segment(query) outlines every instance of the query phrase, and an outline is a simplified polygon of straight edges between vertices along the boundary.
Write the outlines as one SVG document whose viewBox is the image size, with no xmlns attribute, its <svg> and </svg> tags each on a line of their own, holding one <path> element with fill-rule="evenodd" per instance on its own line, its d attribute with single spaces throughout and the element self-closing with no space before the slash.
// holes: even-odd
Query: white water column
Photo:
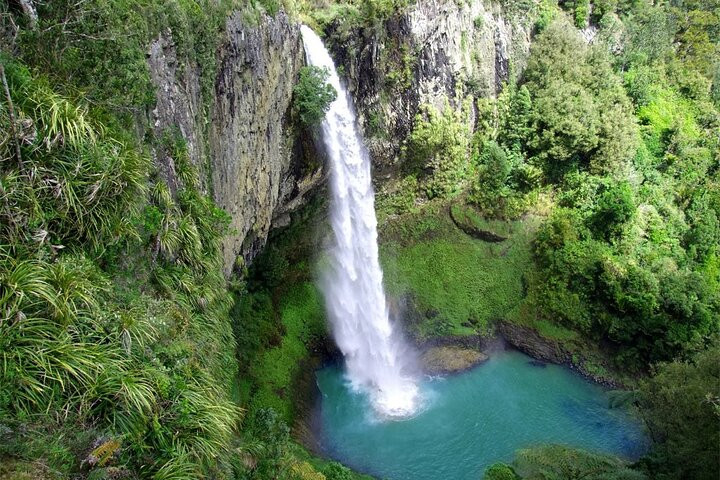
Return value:
<svg viewBox="0 0 720 480">
<path fill-rule="evenodd" d="M 369 156 L 356 127 L 356 119 L 350 96 L 339 80 L 334 64 L 321 39 L 308 27 L 301 26 L 302 34 L 308 64 L 329 70 L 329 82 L 337 92 L 337 98 L 331 105 L 322 124 L 322 137 L 330 162 L 330 218 L 335 237 L 335 243 L 330 253 L 331 266 L 322 275 L 321 285 L 335 341 L 344 355 L 348 376 L 354 387 L 367 391 L 376 410 L 385 416 L 408 416 L 416 410 L 418 401 L 417 379 L 409 372 L 409 361 L 406 346 L 391 324 L 382 281 L 383 276 L 378 257 L 377 230 Z"/>
</svg>

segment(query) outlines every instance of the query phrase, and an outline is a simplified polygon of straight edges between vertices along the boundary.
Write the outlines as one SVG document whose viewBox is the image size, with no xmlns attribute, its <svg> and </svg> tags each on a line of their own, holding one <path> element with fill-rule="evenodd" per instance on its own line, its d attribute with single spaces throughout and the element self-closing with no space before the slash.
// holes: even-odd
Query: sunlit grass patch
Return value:
<svg viewBox="0 0 720 480">
<path fill-rule="evenodd" d="M 492 243 L 472 238 L 458 228 L 449 216 L 445 205 L 432 204 L 415 214 L 410 214 L 388 221 L 382 228 L 381 259 L 385 274 L 385 285 L 390 297 L 411 296 L 420 318 L 417 324 L 412 326 L 419 337 L 424 338 L 439 335 L 470 335 L 489 332 L 493 320 L 503 319 L 524 297 L 523 274 L 532 263 L 531 240 L 540 220 L 535 216 L 512 222 L 503 222 L 505 233 L 512 232 L 506 241 Z"/>
</svg>

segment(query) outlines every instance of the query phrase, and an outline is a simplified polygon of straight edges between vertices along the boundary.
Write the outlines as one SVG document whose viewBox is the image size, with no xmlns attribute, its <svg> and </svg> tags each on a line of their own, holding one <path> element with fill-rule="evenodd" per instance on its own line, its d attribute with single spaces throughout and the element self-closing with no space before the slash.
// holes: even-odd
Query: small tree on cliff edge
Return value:
<svg viewBox="0 0 720 480">
<path fill-rule="evenodd" d="M 314 66 L 305 66 L 300 69 L 298 81 L 293 90 L 293 112 L 304 126 L 310 127 L 321 122 L 330 106 L 337 96 L 335 88 L 327 82 L 329 73 L 327 69 Z"/>
</svg>

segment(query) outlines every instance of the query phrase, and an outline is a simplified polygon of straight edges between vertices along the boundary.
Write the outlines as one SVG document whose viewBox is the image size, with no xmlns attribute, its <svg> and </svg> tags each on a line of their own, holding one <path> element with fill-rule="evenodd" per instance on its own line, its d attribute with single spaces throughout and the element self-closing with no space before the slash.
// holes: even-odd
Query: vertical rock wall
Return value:
<svg viewBox="0 0 720 480">
<path fill-rule="evenodd" d="M 516 76 L 524 67 L 529 53 L 530 39 L 535 17 L 526 11 L 520 16 L 496 3 L 483 0 L 458 1 L 452 0 L 419 0 L 405 12 L 391 18 L 378 28 L 359 29 L 347 37 L 340 28 L 330 28 L 329 35 L 333 50 L 344 66 L 351 91 L 354 95 L 377 171 L 384 176 L 392 175 L 397 171 L 399 146 L 411 131 L 414 119 L 421 106 L 427 104 L 443 110 L 446 101 L 457 109 L 466 101 L 495 96 L 509 77 L 511 68 Z"/>
<path fill-rule="evenodd" d="M 303 204 L 306 194 L 323 181 L 322 161 L 307 161 L 316 155 L 311 142 L 300 137 L 307 133 L 294 131 L 290 122 L 292 92 L 299 70 L 304 64 L 304 54 L 298 25 L 282 13 L 273 17 L 262 16 L 257 24 L 247 24 L 239 12 L 227 20 L 225 38 L 219 49 L 214 94 L 209 105 L 203 103 L 199 86 L 198 71 L 188 59 L 183 59 L 185 67 L 181 69 L 170 31 L 153 42 L 149 50 L 148 61 L 156 89 L 157 103 L 153 113 L 153 127 L 158 134 L 170 128 L 177 129 L 186 141 L 191 159 L 199 171 L 204 190 L 231 216 L 230 235 L 225 237 L 223 246 L 226 275 L 230 274 L 234 266 L 249 261 L 264 245 L 271 225 L 287 223 L 289 212 Z M 158 153 L 157 166 L 173 190 L 176 183 L 173 159 Z"/>
<path fill-rule="evenodd" d="M 289 213 L 303 204 L 306 196 L 324 181 L 323 163 L 306 131 L 294 131 L 290 121 L 292 90 L 305 59 L 298 24 L 282 13 L 248 23 L 239 12 L 229 18 L 219 52 L 213 99 L 202 99 L 198 70 L 190 59 L 178 59 L 171 32 L 163 33 L 149 48 L 148 61 L 158 101 L 151 117 L 156 134 L 171 128 L 177 129 L 187 142 L 190 157 L 200 173 L 203 190 L 231 215 L 231 234 L 224 239 L 225 272 L 229 275 L 235 265 L 248 263 L 264 245 L 271 227 L 288 223 Z M 512 70 L 517 74 L 523 69 L 529 50 L 533 15 L 518 17 L 496 3 L 479 0 L 418 0 L 413 6 L 373 28 L 361 28 L 340 34 L 340 28 L 326 32 L 337 63 L 344 69 L 375 166 L 374 176 L 380 181 L 398 172 L 401 145 L 411 131 L 420 106 L 428 103 L 441 110 L 447 102 L 456 109 L 479 98 L 495 96 Z M 158 153 L 157 164 L 172 190 L 176 184 L 173 159 Z"/>
<path fill-rule="evenodd" d="M 265 17 L 259 27 L 247 27 L 238 14 L 229 20 L 227 26 L 228 41 L 221 47 L 219 72 L 215 89 L 216 97 L 211 122 L 210 144 L 213 155 L 211 162 L 214 201 L 231 215 L 233 234 L 226 238 L 224 248 L 226 267 L 232 264 L 238 254 L 249 260 L 263 246 L 276 211 L 290 193 L 287 185 L 300 180 L 294 178 L 293 159 L 293 135 L 289 123 L 292 92 L 299 69 L 305 62 L 298 24 L 291 23 L 283 13 L 273 18 Z"/>
</svg>

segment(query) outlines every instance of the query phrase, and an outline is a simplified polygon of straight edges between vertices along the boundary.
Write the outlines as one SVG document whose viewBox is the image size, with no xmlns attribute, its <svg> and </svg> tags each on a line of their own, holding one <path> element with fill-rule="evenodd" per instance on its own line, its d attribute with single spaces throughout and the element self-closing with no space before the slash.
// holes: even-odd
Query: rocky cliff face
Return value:
<svg viewBox="0 0 720 480">
<path fill-rule="evenodd" d="M 247 27 L 238 16 L 229 20 L 227 29 L 228 41 L 221 47 L 219 75 L 215 87 L 216 100 L 211 121 L 211 149 L 214 153 L 211 163 L 214 200 L 232 216 L 232 228 L 238 233 L 228 237 L 225 246 L 226 266 L 239 254 L 249 261 L 263 245 L 274 220 L 284 222 L 283 215 L 294 206 L 300 204 L 304 194 L 320 182 L 322 175 L 320 169 L 307 169 L 300 147 L 311 144 L 295 137 L 289 122 L 292 93 L 299 69 L 304 63 L 304 54 L 298 24 L 291 22 L 283 13 L 273 18 L 266 17 L 259 27 Z"/>
<path fill-rule="evenodd" d="M 322 163 L 307 132 L 295 131 L 290 122 L 291 93 L 304 59 L 299 24 L 281 13 L 273 17 L 263 16 L 258 23 L 248 24 L 239 13 L 229 18 L 219 52 L 212 99 L 202 99 L 198 70 L 189 59 L 178 59 L 171 32 L 161 35 L 149 48 L 148 60 L 158 99 L 152 117 L 156 134 L 175 127 L 186 140 L 190 156 L 199 171 L 204 190 L 231 215 L 231 234 L 225 238 L 224 251 L 226 275 L 238 263 L 250 261 L 264 244 L 271 227 L 289 223 L 289 213 L 303 204 L 306 195 L 321 184 L 324 178 Z M 414 5 L 371 28 L 342 29 L 336 22 L 326 33 L 337 63 L 343 67 L 375 165 L 375 177 L 381 181 L 398 171 L 402 142 L 412 130 L 414 120 L 421 106 L 428 103 L 441 110 L 447 102 L 455 107 L 497 94 L 512 69 L 516 73 L 523 69 L 529 49 L 533 16 L 517 17 L 497 4 L 476 0 L 461 3 L 454 0 L 419 0 Z M 157 165 L 172 189 L 176 184 L 173 159 L 158 153 Z"/>
<path fill-rule="evenodd" d="M 263 16 L 257 25 L 247 25 L 239 13 L 227 20 L 225 37 L 218 52 L 218 67 L 213 96 L 208 106 L 201 97 L 197 69 L 186 67 L 180 71 L 170 32 L 151 44 L 148 59 L 153 80 L 156 85 L 157 104 L 153 113 L 155 131 L 161 132 L 168 128 L 178 128 L 186 141 L 191 159 L 199 170 L 206 193 L 211 193 L 216 203 L 231 215 L 231 234 L 226 237 L 224 244 L 225 271 L 228 275 L 240 257 L 242 264 L 250 260 L 264 244 L 271 226 L 289 221 L 288 213 L 303 204 L 305 195 L 323 181 L 322 162 L 307 161 L 315 154 L 311 141 L 302 137 L 305 132 L 295 132 L 290 122 L 292 91 L 300 68 L 305 62 L 298 25 L 281 13 L 274 17 Z M 157 164 L 171 186 L 175 184 L 173 159 L 159 156 Z"/>
<path fill-rule="evenodd" d="M 178 59 L 177 51 L 170 32 L 166 31 L 151 43 L 148 54 L 148 61 L 151 78 L 156 87 L 156 104 L 152 114 L 152 128 L 157 137 L 161 137 L 165 132 L 178 130 L 180 135 L 185 139 L 190 157 L 194 164 L 199 170 L 203 190 L 207 191 L 206 156 L 206 148 L 204 120 L 206 113 L 200 91 L 199 72 L 194 68 L 179 68 L 183 59 Z M 159 151 L 156 154 L 155 163 L 173 193 L 177 191 L 177 181 L 174 159 Z"/>
<path fill-rule="evenodd" d="M 400 146 L 411 130 L 420 106 L 428 104 L 442 111 L 446 102 L 458 109 L 467 101 L 472 107 L 477 98 L 496 96 L 512 70 L 516 76 L 524 68 L 529 51 L 531 34 L 535 18 L 533 14 L 520 16 L 494 2 L 479 0 L 460 2 L 453 0 L 419 0 L 406 11 L 391 18 L 379 27 L 358 29 L 347 33 L 337 22 L 328 32 L 333 51 L 344 67 L 351 90 L 355 98 L 377 172 L 381 176 L 392 175 L 398 168 Z M 470 120 L 474 121 L 473 107 Z"/>
</svg>

